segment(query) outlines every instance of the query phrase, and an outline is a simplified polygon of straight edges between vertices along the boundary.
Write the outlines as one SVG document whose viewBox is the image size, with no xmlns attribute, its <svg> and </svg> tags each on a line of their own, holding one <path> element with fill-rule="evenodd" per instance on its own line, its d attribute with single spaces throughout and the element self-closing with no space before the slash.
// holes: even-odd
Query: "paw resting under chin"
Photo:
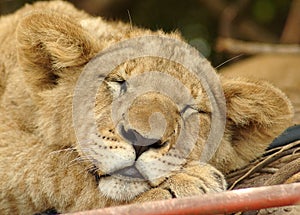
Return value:
<svg viewBox="0 0 300 215">
<path fill-rule="evenodd" d="M 221 192 L 226 190 L 226 182 L 224 176 L 216 169 L 209 165 L 202 164 L 200 165 L 196 165 L 190 166 L 185 168 L 183 172 L 177 174 L 171 177 L 159 187 L 168 190 L 171 194 L 173 198 L 177 198 L 204 194 L 209 193 Z"/>
<path fill-rule="evenodd" d="M 186 197 L 190 196 L 201 195 L 208 193 L 212 193 L 221 192 L 226 190 L 226 182 L 224 176 L 217 170 L 211 166 L 206 164 L 200 165 L 199 164 L 187 167 L 181 172 L 170 177 L 163 183 L 159 187 L 150 190 L 142 194 L 136 198 L 133 202 L 140 202 L 165 199 Z"/>
</svg>

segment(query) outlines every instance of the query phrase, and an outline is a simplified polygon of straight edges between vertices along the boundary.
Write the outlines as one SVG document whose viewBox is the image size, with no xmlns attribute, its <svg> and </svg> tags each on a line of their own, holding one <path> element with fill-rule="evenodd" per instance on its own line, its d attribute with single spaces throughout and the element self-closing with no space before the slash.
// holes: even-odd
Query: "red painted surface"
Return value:
<svg viewBox="0 0 300 215">
<path fill-rule="evenodd" d="M 112 214 L 121 215 L 133 215 L 137 214 L 142 215 L 172 215 L 195 214 L 199 215 L 220 214 L 229 213 L 275 207 L 294 205 L 300 202 L 300 183 L 290 184 L 243 189 L 214 194 L 210 194 L 202 196 L 193 197 L 160 201 L 141 203 L 101 209 L 89 211 L 74 213 L 71 215 L 108 215 Z"/>
</svg>

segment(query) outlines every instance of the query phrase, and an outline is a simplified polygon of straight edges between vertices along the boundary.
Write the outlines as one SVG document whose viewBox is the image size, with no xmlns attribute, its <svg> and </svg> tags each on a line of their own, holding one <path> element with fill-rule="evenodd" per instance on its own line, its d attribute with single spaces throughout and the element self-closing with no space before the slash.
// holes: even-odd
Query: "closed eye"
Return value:
<svg viewBox="0 0 300 215">
<path fill-rule="evenodd" d="M 117 81 L 118 84 L 120 84 L 120 93 L 123 94 L 127 91 L 127 82 L 124 80 L 120 81 Z"/>
<path fill-rule="evenodd" d="M 113 93 L 114 95 L 118 97 L 118 96 L 122 95 L 126 92 L 128 87 L 128 83 L 124 80 L 111 80 L 113 81 L 108 81 L 107 83 L 110 89 Z"/>
<path fill-rule="evenodd" d="M 204 113 L 206 112 L 200 109 L 194 105 L 190 105 L 188 104 L 187 106 L 186 104 L 180 112 L 181 116 L 182 115 L 188 114 L 189 115 L 193 113 Z"/>
<path fill-rule="evenodd" d="M 168 141 L 163 142 L 160 140 L 159 140 L 150 146 L 152 147 L 150 148 L 155 148 L 156 149 L 161 148 L 167 145 L 168 143 Z"/>
<path fill-rule="evenodd" d="M 181 111 L 179 112 L 182 114 L 183 114 L 189 110 L 193 110 L 196 111 L 198 110 L 191 105 L 185 105 Z"/>
</svg>

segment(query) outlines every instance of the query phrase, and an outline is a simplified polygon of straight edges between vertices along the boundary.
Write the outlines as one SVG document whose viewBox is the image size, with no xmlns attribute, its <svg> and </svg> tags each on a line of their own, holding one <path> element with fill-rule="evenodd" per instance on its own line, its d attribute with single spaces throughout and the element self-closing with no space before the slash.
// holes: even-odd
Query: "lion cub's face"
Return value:
<svg viewBox="0 0 300 215">
<path fill-rule="evenodd" d="M 201 85 L 193 75 L 177 64 L 154 58 L 144 58 L 125 63 L 117 68 L 105 78 L 99 88 L 96 99 L 95 112 L 98 127 L 98 131 L 93 140 L 78 148 L 82 156 L 91 159 L 95 165 L 100 176 L 99 187 L 103 194 L 115 200 L 129 200 L 147 190 L 158 185 L 172 175 L 181 171 L 183 166 L 192 161 L 198 161 L 210 127 L 209 107 L 206 103 L 207 99 Z M 171 97 L 158 91 L 143 91 L 149 84 L 153 85 L 157 84 L 161 87 L 163 85 L 178 95 L 185 96 L 183 90 L 192 95 L 190 102 L 181 97 L 179 103 L 175 103 Z M 173 89 L 172 80 L 163 81 L 169 76 L 181 81 L 185 89 Z M 158 68 L 163 72 L 148 72 Z M 153 81 L 155 75 L 157 83 L 148 83 Z M 125 100 L 131 99 L 127 105 Z M 199 129 L 200 121 L 203 128 Z M 183 129 L 187 132 L 184 137 Z"/>
</svg>

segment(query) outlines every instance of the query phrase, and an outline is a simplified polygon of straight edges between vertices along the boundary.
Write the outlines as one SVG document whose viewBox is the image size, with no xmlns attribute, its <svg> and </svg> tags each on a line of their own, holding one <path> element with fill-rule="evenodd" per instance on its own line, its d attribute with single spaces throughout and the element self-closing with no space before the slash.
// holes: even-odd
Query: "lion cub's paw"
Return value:
<svg viewBox="0 0 300 215">
<path fill-rule="evenodd" d="M 208 164 L 204 164 L 194 163 L 186 167 L 180 172 L 171 176 L 157 188 L 149 190 L 149 191 L 144 193 L 135 199 L 134 202 L 140 202 L 166 199 L 175 198 L 179 198 L 191 196 L 202 195 L 208 193 L 213 193 L 225 191 L 227 184 L 224 177 L 222 173 L 210 165 Z"/>
<path fill-rule="evenodd" d="M 226 182 L 224 177 L 221 172 L 220 172 L 209 164 L 203 164 L 196 163 L 190 165 L 183 169 L 183 171 L 170 177 L 168 180 L 161 185 L 162 188 L 168 190 L 171 194 L 173 198 L 177 198 L 198 195 L 203 195 L 201 194 L 220 192 L 226 190 Z"/>
</svg>

